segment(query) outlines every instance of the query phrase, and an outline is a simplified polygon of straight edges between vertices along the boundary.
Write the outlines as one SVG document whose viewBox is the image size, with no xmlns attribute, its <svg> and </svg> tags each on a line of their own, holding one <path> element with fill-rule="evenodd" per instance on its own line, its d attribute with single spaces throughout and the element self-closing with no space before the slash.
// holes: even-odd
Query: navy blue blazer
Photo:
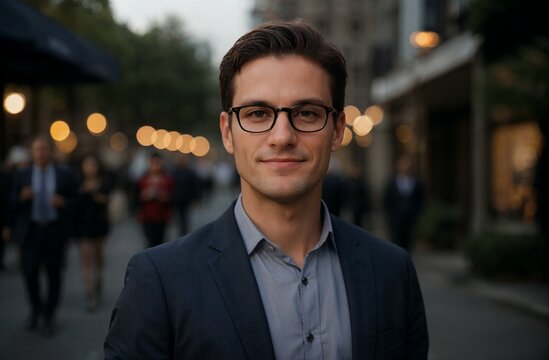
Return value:
<svg viewBox="0 0 549 360">
<path fill-rule="evenodd" d="M 21 191 L 24 187 L 28 186 L 32 187 L 32 175 L 33 167 L 27 167 L 16 172 L 13 179 L 13 183 L 10 201 L 10 210 L 12 210 L 14 238 L 15 242 L 22 245 L 27 239 L 27 234 L 31 223 L 32 209 L 32 200 L 20 201 L 20 195 Z M 68 237 L 70 233 L 70 229 L 71 211 L 74 210 L 74 204 L 76 192 L 76 185 L 74 176 L 72 171 L 67 167 L 55 164 L 54 168 L 56 179 L 56 187 L 55 192 L 65 198 L 66 204 L 63 208 L 57 209 L 58 215 L 58 222 L 56 238 L 61 241 L 65 241 Z"/>
<path fill-rule="evenodd" d="M 129 262 L 124 287 L 112 313 L 110 328 L 104 344 L 105 359 L 275 359 L 270 332 L 258 287 L 231 206 L 218 220 L 178 240 L 148 249 L 134 256 Z M 423 302 L 415 271 L 407 252 L 387 242 L 375 238 L 364 230 L 333 217 L 332 222 L 346 288 L 351 322 L 353 359 L 427 359 L 428 336 Z"/>
</svg>

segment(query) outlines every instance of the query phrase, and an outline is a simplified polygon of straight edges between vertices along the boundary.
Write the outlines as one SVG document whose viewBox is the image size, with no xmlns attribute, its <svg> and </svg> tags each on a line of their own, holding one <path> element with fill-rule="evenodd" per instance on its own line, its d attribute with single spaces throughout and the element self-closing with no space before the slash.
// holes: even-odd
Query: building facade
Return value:
<svg viewBox="0 0 549 360">
<path fill-rule="evenodd" d="M 486 65 L 481 55 L 481 41 L 467 30 L 469 0 L 278 0 L 272 1 L 256 0 L 252 16 L 256 23 L 276 19 L 302 18 L 312 23 L 342 50 L 348 62 L 349 78 L 347 102 L 362 110 L 371 105 L 380 105 L 384 112 L 383 121 L 373 128 L 371 144 L 366 148 L 354 148 L 352 157 L 362 160 L 373 195 L 374 231 L 383 233 L 381 190 L 392 171 L 394 161 L 400 153 L 412 154 L 417 161 L 417 171 L 426 184 L 428 205 L 455 210 L 453 230 L 459 233 L 458 239 L 493 227 L 532 231 L 536 207 L 533 185 L 536 162 L 541 146 L 541 135 L 535 120 L 505 104 L 490 101 L 487 83 L 491 77 L 512 81 L 509 70 L 500 65 Z"/>
</svg>

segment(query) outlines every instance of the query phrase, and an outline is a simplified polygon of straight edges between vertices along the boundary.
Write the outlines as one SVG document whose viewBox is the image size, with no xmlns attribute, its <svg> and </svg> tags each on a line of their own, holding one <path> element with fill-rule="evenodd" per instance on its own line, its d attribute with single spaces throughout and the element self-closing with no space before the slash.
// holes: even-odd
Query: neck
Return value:
<svg viewBox="0 0 549 360">
<path fill-rule="evenodd" d="M 242 196 L 242 202 L 244 209 L 252 221 L 265 236 L 271 241 L 280 247 L 283 252 L 292 258 L 300 268 L 305 257 L 310 250 L 314 248 L 319 241 L 322 227 L 320 193 L 316 196 L 291 202 L 279 202 L 258 197 L 249 192 L 243 191 Z"/>
</svg>

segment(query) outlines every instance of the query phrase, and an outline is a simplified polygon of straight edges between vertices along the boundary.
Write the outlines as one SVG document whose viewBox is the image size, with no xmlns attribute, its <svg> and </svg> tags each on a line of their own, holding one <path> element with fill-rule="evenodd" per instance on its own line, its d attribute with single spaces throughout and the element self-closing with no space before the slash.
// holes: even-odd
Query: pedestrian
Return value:
<svg viewBox="0 0 549 360">
<path fill-rule="evenodd" d="M 413 245 L 413 239 L 414 229 L 423 206 L 423 202 L 424 192 L 422 183 L 414 173 L 413 160 L 410 155 L 402 155 L 397 160 L 395 164 L 395 173 L 388 182 L 384 191 L 384 206 L 388 222 L 391 241 L 410 252 Z"/>
<path fill-rule="evenodd" d="M 7 217 L 9 202 L 9 195 L 11 186 L 7 171 L 6 173 L 1 167 L 0 170 L 0 271 L 5 270 L 4 256 L 6 245 L 9 240 L 9 229 Z"/>
<path fill-rule="evenodd" d="M 0 240 L 0 261 L 1 265 L 0 268 L 5 269 L 4 256 L 9 245 L 13 245 L 12 237 L 14 221 L 14 213 L 11 209 L 11 192 L 13 185 L 13 179 L 15 174 L 20 170 L 30 165 L 30 159 L 29 150 L 26 146 L 17 145 L 10 148 L 6 160 L 4 169 L 0 171 L 1 183 L 0 188 L 2 193 L 1 202 L 2 209 L 0 209 L 0 227 L 1 231 Z"/>
<path fill-rule="evenodd" d="M 152 247 L 160 244 L 164 242 L 165 232 L 166 227 L 171 218 L 172 208 L 172 197 L 174 189 L 174 183 L 173 179 L 164 169 L 162 157 L 157 153 L 153 153 L 149 159 L 147 172 L 140 178 L 138 183 L 139 211 L 139 218 L 142 223 L 148 247 Z"/>
<path fill-rule="evenodd" d="M 102 272 L 104 264 L 104 242 L 109 230 L 109 224 L 108 209 L 111 186 L 97 158 L 92 155 L 88 155 L 83 160 L 80 167 L 81 176 L 77 196 L 75 211 L 75 217 L 74 236 L 77 240 L 80 256 L 82 274 L 86 297 L 86 306 L 89 311 L 95 310 L 98 305 L 102 288 Z"/>
<path fill-rule="evenodd" d="M 364 169 L 360 164 L 356 164 L 350 168 L 345 187 L 346 191 L 346 206 L 350 209 L 354 225 L 363 226 L 365 217 L 369 218 L 371 207 L 371 196 L 369 187 L 364 177 Z"/>
<path fill-rule="evenodd" d="M 188 155 L 184 154 L 175 154 L 175 167 L 172 173 L 172 176 L 175 184 L 174 189 L 173 201 L 177 210 L 179 223 L 180 234 L 181 236 L 186 235 L 189 231 L 189 211 L 194 201 L 200 198 L 201 194 L 200 182 L 198 176 L 189 163 Z"/>
<path fill-rule="evenodd" d="M 410 257 L 405 251 L 329 214 L 321 200 L 322 182 L 327 170 L 331 153 L 341 146 L 346 117 L 343 112 L 346 77 L 345 60 L 338 50 L 324 40 L 319 32 L 302 21 L 264 24 L 240 38 L 224 57 L 220 67 L 220 82 L 223 110 L 220 116 L 221 137 L 225 148 L 233 156 L 241 179 L 241 194 L 219 219 L 179 240 L 139 253 L 130 261 L 124 287 L 115 307 L 105 346 L 105 358 L 190 359 L 380 359 L 427 359 L 428 341 L 422 296 Z"/>
<path fill-rule="evenodd" d="M 46 137 L 38 137 L 32 142 L 31 149 L 32 166 L 18 171 L 13 177 L 13 190 L 11 196 L 11 208 L 14 213 L 13 239 L 20 245 L 21 264 L 30 306 L 30 313 L 25 323 L 25 330 L 35 330 L 42 318 L 42 334 L 49 336 L 54 333 L 54 321 L 60 298 L 65 245 L 69 234 L 70 216 L 75 195 L 75 179 L 71 170 L 53 162 L 52 145 Z M 46 270 L 48 290 L 46 299 L 42 299 L 40 282 L 42 266 Z"/>
<path fill-rule="evenodd" d="M 327 172 L 323 179 L 322 194 L 322 199 L 327 206 L 330 213 L 336 216 L 340 216 L 342 208 L 344 207 L 346 199 L 346 188 L 345 179 L 342 173 L 340 164 L 335 159 L 332 159 Z"/>
</svg>

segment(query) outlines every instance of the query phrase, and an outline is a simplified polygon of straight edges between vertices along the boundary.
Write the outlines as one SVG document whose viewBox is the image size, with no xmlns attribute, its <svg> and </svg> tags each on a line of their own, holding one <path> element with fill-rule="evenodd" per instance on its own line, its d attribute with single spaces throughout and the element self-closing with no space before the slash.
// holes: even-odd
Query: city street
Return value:
<svg viewBox="0 0 549 360">
<path fill-rule="evenodd" d="M 516 308 L 494 302 L 480 295 L 470 283 L 450 278 L 445 274 L 424 269 L 421 264 L 417 262 L 418 272 L 424 296 L 428 320 L 431 345 L 430 350 L 430 360 L 538 360 L 549 359 L 549 319 L 537 317 Z"/>
<path fill-rule="evenodd" d="M 94 360 L 102 358 L 102 344 L 107 331 L 111 309 L 122 287 L 125 268 L 130 257 L 144 247 L 144 239 L 136 222 L 131 217 L 126 217 L 114 226 L 106 244 L 106 265 L 104 277 L 104 294 L 100 308 L 94 312 L 86 312 L 82 284 L 80 279 L 79 260 L 75 245 L 70 247 L 67 255 L 64 294 L 57 321 L 57 332 L 53 338 L 44 338 L 38 333 L 24 332 L 23 321 L 27 315 L 27 310 L 21 277 L 17 270 L 15 249 L 11 248 L 8 258 L 8 270 L 0 273 L 0 285 L 2 292 L 0 299 L 0 360 Z M 417 266 L 426 304 L 430 329 L 431 349 L 430 360 L 451 360 L 455 359 L 480 360 L 540 360 L 549 358 L 549 319 L 534 316 L 518 309 L 491 301 L 479 294 L 469 282 L 434 270 L 418 259 Z M 194 229 L 215 218 L 222 212 L 235 196 L 234 191 L 219 191 L 194 209 L 191 222 Z M 175 237 L 175 226 L 169 230 L 170 238 Z"/>
</svg>

